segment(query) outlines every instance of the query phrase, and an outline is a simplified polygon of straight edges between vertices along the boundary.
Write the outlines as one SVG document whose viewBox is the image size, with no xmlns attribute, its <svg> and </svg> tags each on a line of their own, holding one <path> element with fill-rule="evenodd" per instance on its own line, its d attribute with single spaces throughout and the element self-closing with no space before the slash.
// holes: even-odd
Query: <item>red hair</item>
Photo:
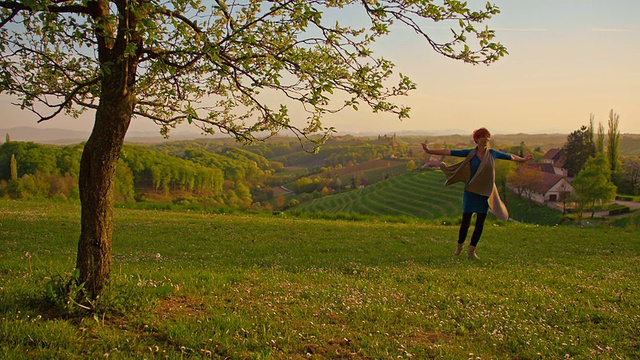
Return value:
<svg viewBox="0 0 640 360">
<path fill-rule="evenodd" d="M 478 139 L 482 137 L 491 136 L 491 134 L 489 130 L 483 127 L 484 128 L 480 128 L 474 131 L 472 136 L 474 141 L 477 142 L 477 138 Z"/>
</svg>

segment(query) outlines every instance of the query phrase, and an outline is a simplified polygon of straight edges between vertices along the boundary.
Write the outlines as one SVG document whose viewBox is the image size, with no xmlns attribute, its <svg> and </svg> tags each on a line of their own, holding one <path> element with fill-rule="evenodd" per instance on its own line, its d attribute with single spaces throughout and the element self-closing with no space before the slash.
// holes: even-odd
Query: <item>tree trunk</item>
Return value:
<svg viewBox="0 0 640 360">
<path fill-rule="evenodd" d="M 112 260 L 111 251 L 113 227 L 114 195 L 116 167 L 124 144 L 125 136 L 132 118 L 135 100 L 134 88 L 137 63 L 136 58 L 128 58 L 123 55 L 126 46 L 117 43 L 116 50 L 108 54 L 119 61 L 109 61 L 101 58 L 102 65 L 109 68 L 102 79 L 100 102 L 96 114 L 93 130 L 84 148 L 80 163 L 79 186 L 81 205 L 81 231 L 78 247 L 76 267 L 79 271 L 79 282 L 83 283 L 88 296 L 93 299 L 98 297 L 108 283 Z"/>
<path fill-rule="evenodd" d="M 125 1 L 116 1 L 118 15 L 117 28 L 111 21 L 110 1 L 103 0 L 91 2 L 93 15 L 100 25 L 96 29 L 98 48 L 98 60 L 101 66 L 100 99 L 92 132 L 84 148 L 80 164 L 79 187 L 81 206 L 81 231 L 78 247 L 76 267 L 79 271 L 79 282 L 83 283 L 88 296 L 93 299 L 97 298 L 108 284 L 112 260 L 111 250 L 113 229 L 114 197 L 116 167 L 124 144 L 124 139 L 132 117 L 136 99 L 134 90 L 137 69 L 140 53 L 133 55 L 127 50 L 132 43 L 136 49 L 142 49 L 142 39 L 136 31 L 139 20 L 135 6 Z"/>
<path fill-rule="evenodd" d="M 76 267 L 80 273 L 79 281 L 84 284 L 89 296 L 93 298 L 99 296 L 108 282 L 112 261 L 111 250 L 113 227 L 114 193 L 114 187 L 116 167 L 124 142 L 125 135 L 131 120 L 132 108 L 130 100 L 125 96 L 119 99 L 107 98 L 101 99 L 101 105 L 97 111 L 93 131 L 86 144 L 81 159 L 79 181 L 79 188 L 81 204 L 81 231 L 78 247 Z"/>
</svg>

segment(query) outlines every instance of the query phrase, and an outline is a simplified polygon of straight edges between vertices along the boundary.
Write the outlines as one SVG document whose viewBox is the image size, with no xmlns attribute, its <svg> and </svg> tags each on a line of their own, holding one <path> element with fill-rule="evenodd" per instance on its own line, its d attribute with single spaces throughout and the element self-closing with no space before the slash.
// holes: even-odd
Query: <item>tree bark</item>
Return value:
<svg viewBox="0 0 640 360">
<path fill-rule="evenodd" d="M 124 142 L 125 135 L 131 120 L 132 112 L 131 100 L 127 96 L 117 98 L 102 98 L 100 106 L 96 113 L 95 124 L 91 135 L 85 145 L 80 164 L 79 186 L 81 205 L 81 231 L 78 247 L 76 267 L 80 273 L 79 283 L 84 283 L 85 289 L 91 298 L 97 298 L 108 283 L 112 260 L 111 251 L 113 229 L 114 193 L 114 186 L 116 167 Z"/>
<path fill-rule="evenodd" d="M 134 6 L 125 0 L 116 2 L 119 15 L 116 28 L 109 21 L 110 13 L 108 1 L 100 0 L 91 3 L 92 13 L 97 22 L 103 25 L 97 28 L 98 56 L 102 74 L 99 105 L 96 111 L 94 127 L 84 148 L 80 163 L 79 186 L 81 205 L 81 231 L 78 248 L 76 267 L 79 272 L 79 282 L 84 284 L 84 288 L 91 299 L 97 298 L 108 284 L 112 261 L 111 249 L 114 219 L 114 187 L 116 168 L 124 143 L 125 136 L 132 118 L 136 99 L 134 89 L 140 52 L 134 55 L 127 52 L 127 47 L 133 43 L 138 50 L 142 48 L 142 39 L 136 31 L 139 19 Z"/>
<path fill-rule="evenodd" d="M 96 112 L 93 130 L 84 148 L 80 163 L 79 186 L 81 205 L 81 231 L 78 248 L 76 267 L 79 271 L 79 282 L 84 284 L 84 288 L 91 299 L 97 298 L 108 283 L 112 261 L 111 250 L 114 219 L 114 185 L 117 165 L 124 143 L 125 136 L 132 118 L 135 99 L 133 89 L 137 64 L 137 60 L 121 56 L 119 62 L 113 62 L 102 81 L 100 102 Z"/>
</svg>

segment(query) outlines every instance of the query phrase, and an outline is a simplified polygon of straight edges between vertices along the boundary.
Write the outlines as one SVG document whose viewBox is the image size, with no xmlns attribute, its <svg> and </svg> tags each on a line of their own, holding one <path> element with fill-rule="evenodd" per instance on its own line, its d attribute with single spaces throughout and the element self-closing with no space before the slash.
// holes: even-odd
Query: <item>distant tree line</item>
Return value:
<svg viewBox="0 0 640 360">
<path fill-rule="evenodd" d="M 118 202 L 150 202 L 197 203 L 214 206 L 227 206 L 240 209 L 277 207 L 283 200 L 273 198 L 272 186 L 288 185 L 295 193 L 319 196 L 338 191 L 345 186 L 332 178 L 310 176 L 344 166 L 354 165 L 400 153 L 407 153 L 407 147 L 384 139 L 371 141 L 355 138 L 336 142 L 328 142 L 320 155 L 304 151 L 298 142 L 285 141 L 268 143 L 259 143 L 243 147 L 233 146 L 220 141 L 192 141 L 164 143 L 146 146 L 136 145 L 125 145 L 118 162 L 115 185 L 115 197 Z M 0 195 L 16 198 L 52 198 L 62 200 L 79 200 L 78 179 L 83 145 L 56 146 L 27 142 L 11 141 L 7 133 L 5 144 L 0 144 Z M 297 166 L 303 168 L 303 173 L 281 173 L 285 166 Z"/>
<path fill-rule="evenodd" d="M 185 144 L 180 151 L 175 151 L 171 154 L 148 147 L 132 145 L 126 145 L 118 163 L 115 186 L 116 198 L 118 202 L 143 201 L 195 201 L 212 205 L 248 208 L 254 203 L 251 188 L 259 189 L 268 188 L 265 184 L 279 166 L 270 162 L 263 157 L 237 147 L 223 147 L 214 152 L 190 149 Z M 16 198 L 53 198 L 63 200 L 77 200 L 79 196 L 78 186 L 79 164 L 83 145 L 62 146 L 44 145 L 31 142 L 8 141 L 0 145 L 0 195 Z"/>
<path fill-rule="evenodd" d="M 0 195 L 18 198 L 24 198 L 33 197 L 40 198 L 79 199 L 77 180 L 79 172 L 79 163 L 81 147 L 77 146 L 58 147 L 54 146 L 48 146 L 27 142 L 12 142 L 7 134 L 7 141 L 0 146 Z"/>
</svg>

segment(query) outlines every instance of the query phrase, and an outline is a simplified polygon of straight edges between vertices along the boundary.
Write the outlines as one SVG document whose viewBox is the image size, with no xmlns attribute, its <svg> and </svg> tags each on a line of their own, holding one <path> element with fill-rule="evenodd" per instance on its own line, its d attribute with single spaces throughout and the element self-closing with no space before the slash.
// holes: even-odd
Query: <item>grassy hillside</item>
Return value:
<svg viewBox="0 0 640 360">
<path fill-rule="evenodd" d="M 328 358 L 367 359 L 631 359 L 640 357 L 640 266 L 640 245 L 637 230 L 512 225 L 487 227 L 479 249 L 480 261 L 452 257 L 456 227 L 407 224 L 306 220 L 283 217 L 247 215 L 221 215 L 117 209 L 113 251 L 114 264 L 111 289 L 94 304 L 94 313 L 86 313 L 59 297 L 74 265 L 79 225 L 79 208 L 75 205 L 0 200 L 0 345 L 0 359 L 135 358 L 323 359 Z"/>
<path fill-rule="evenodd" d="M 461 212 L 461 200 L 463 188 L 462 183 L 444 187 L 445 176 L 439 171 L 422 171 L 397 176 L 378 182 L 370 186 L 340 194 L 323 197 L 294 207 L 290 211 L 301 214 L 317 214 L 322 215 L 344 213 L 383 216 L 399 216 L 417 219 L 432 220 L 458 218 Z M 561 214 L 557 211 L 535 204 L 527 203 L 519 199 L 517 195 L 510 193 L 505 200 L 509 208 L 511 217 L 516 220 L 539 224 L 552 225 L 559 223 Z"/>
<path fill-rule="evenodd" d="M 389 178 L 367 187 L 344 193 L 320 198 L 307 203 L 301 204 L 293 209 L 302 212 L 352 212 L 373 215 L 396 215 L 430 219 L 434 219 L 459 215 L 461 210 L 460 199 L 462 186 L 458 184 L 448 187 L 443 186 L 444 179 L 441 173 L 432 171 L 411 173 Z"/>
</svg>

